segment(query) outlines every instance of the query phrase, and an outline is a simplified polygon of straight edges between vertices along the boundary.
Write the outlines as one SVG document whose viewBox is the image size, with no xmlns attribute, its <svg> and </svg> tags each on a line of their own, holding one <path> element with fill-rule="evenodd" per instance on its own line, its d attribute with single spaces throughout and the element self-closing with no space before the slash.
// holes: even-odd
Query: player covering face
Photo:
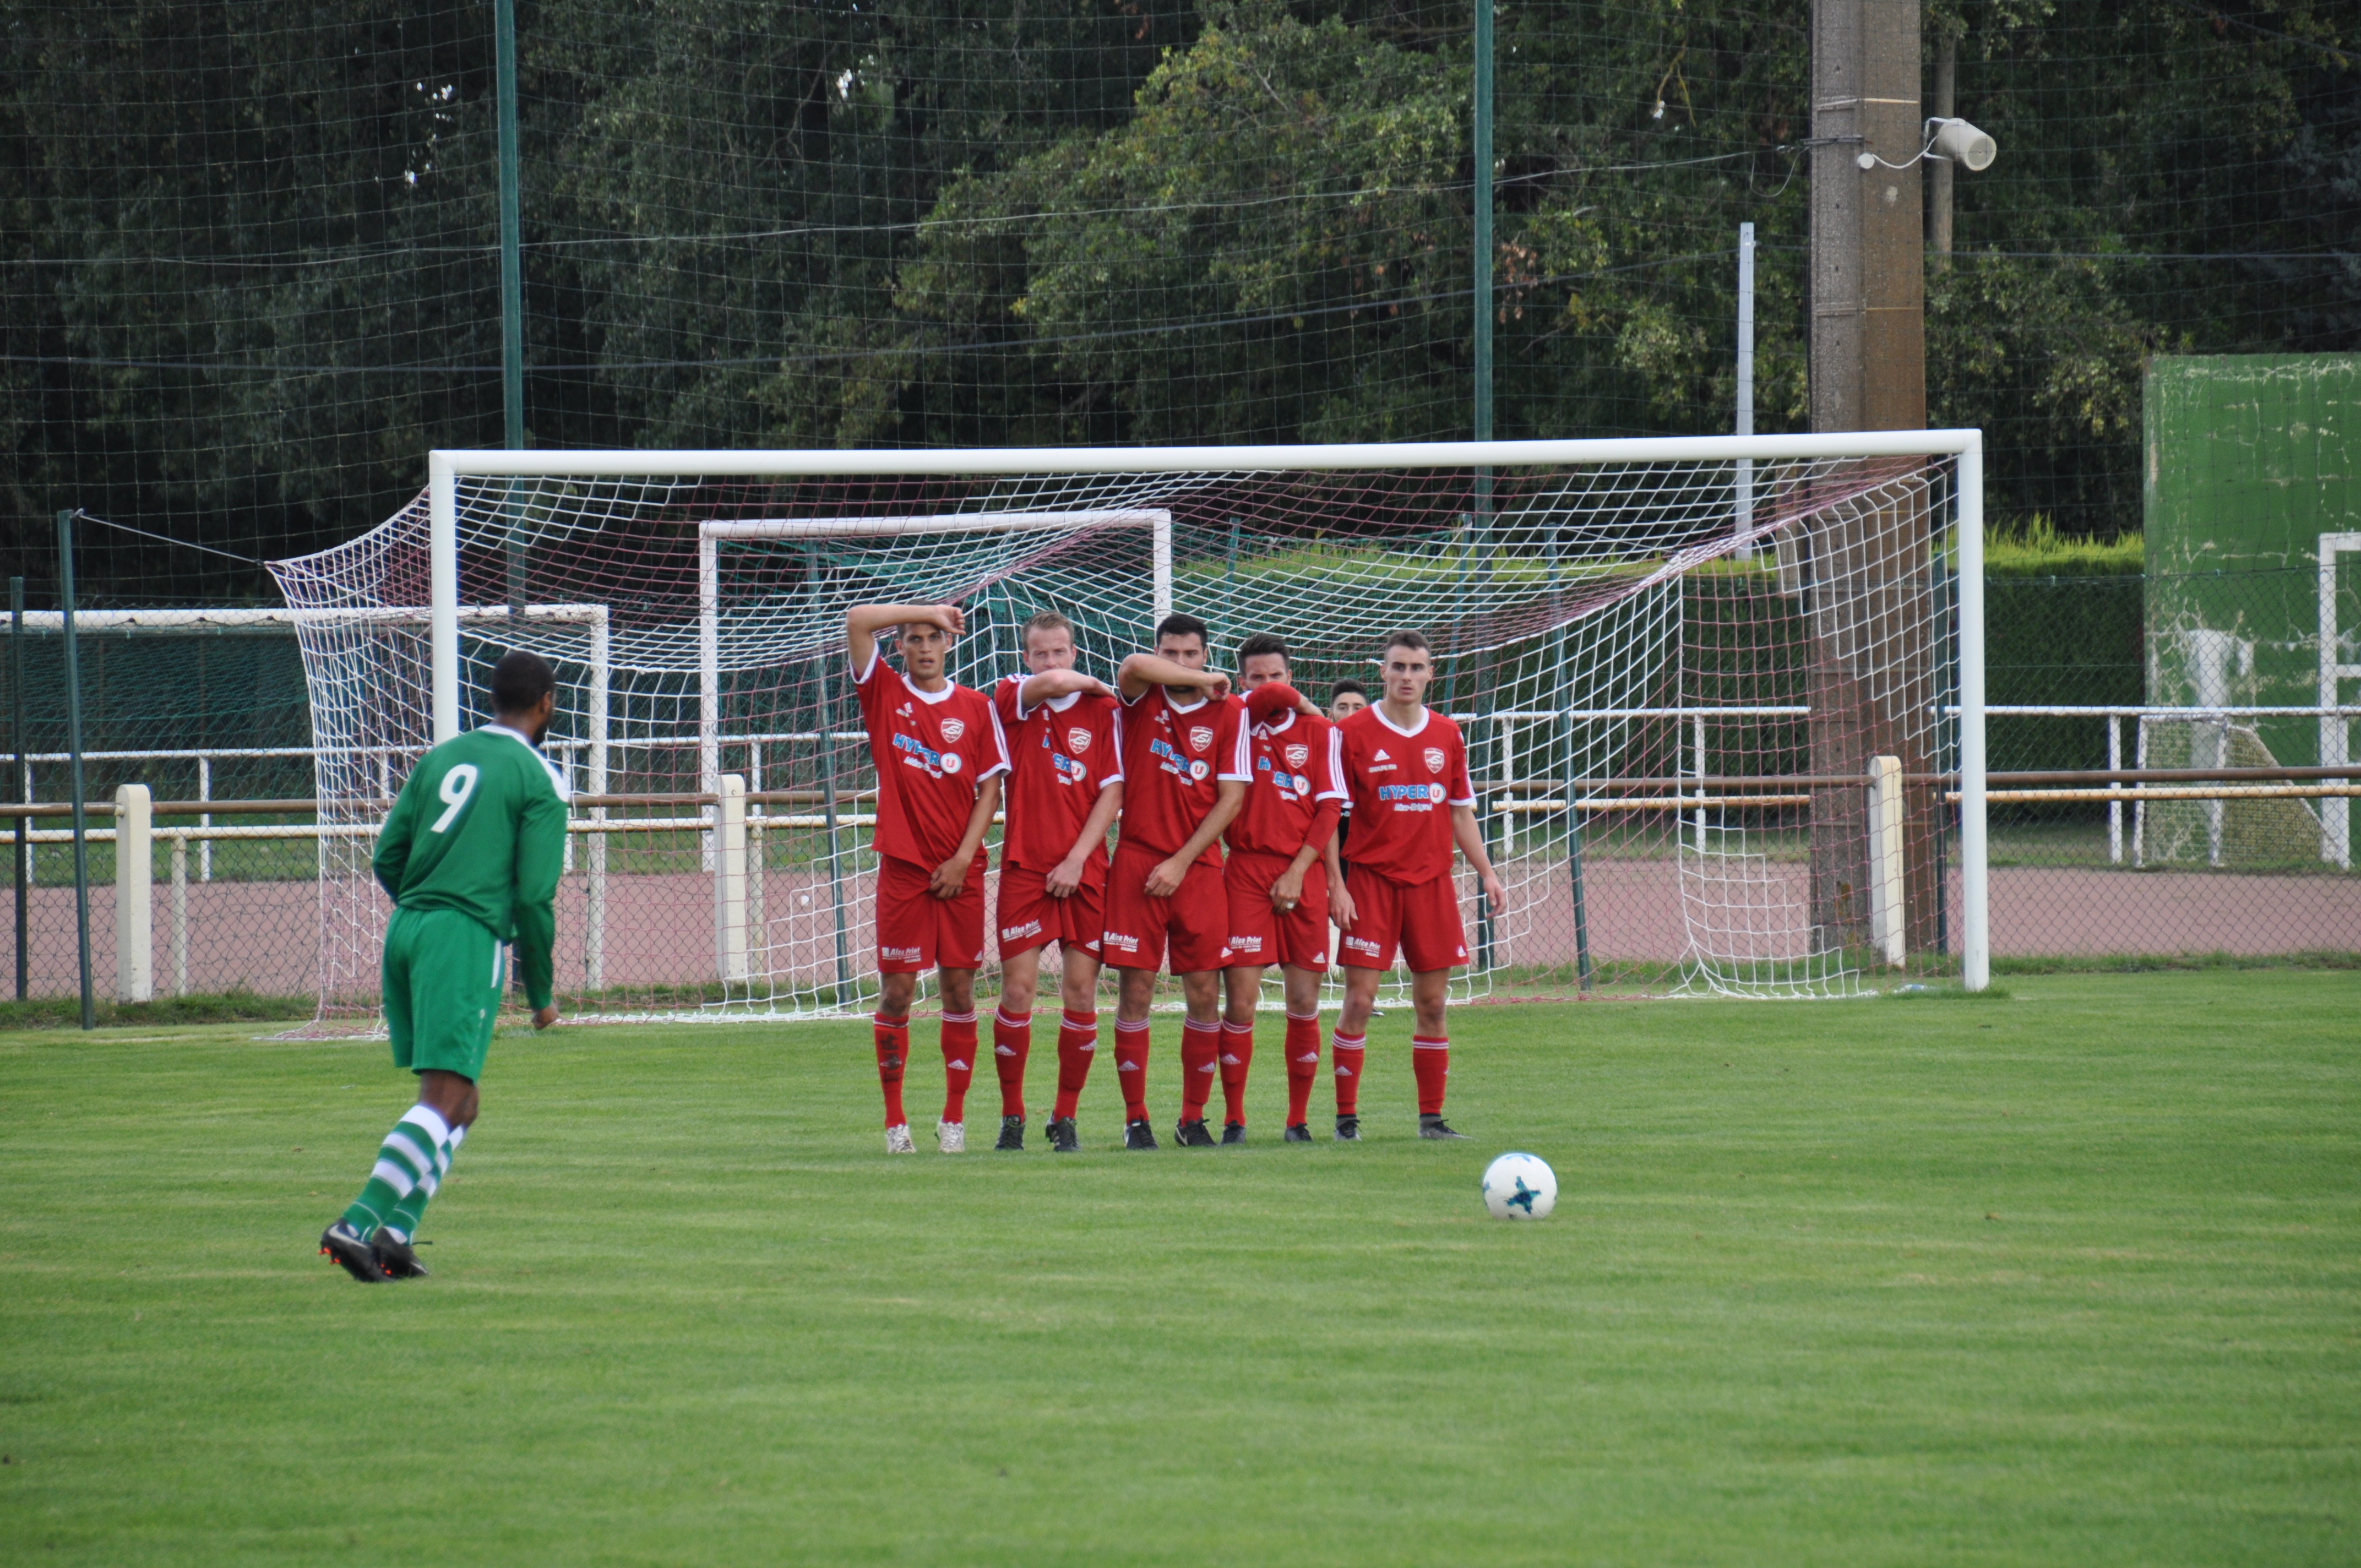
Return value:
<svg viewBox="0 0 2361 1568">
<path fill-rule="evenodd" d="M 418 1101 L 385 1137 L 369 1178 L 344 1215 L 323 1234 L 319 1250 L 365 1283 L 425 1276 L 412 1244 L 423 1212 L 478 1116 L 479 1082 L 505 989 L 510 943 L 536 1030 L 557 1020 L 553 993 L 554 899 L 564 860 L 566 824 L 566 784 L 536 750 L 555 710 L 555 681 L 548 664 L 533 653 L 514 650 L 496 664 L 490 685 L 495 723 L 435 745 L 411 773 L 377 840 L 372 871 L 394 904 L 382 958 L 382 998 L 394 1062 L 418 1077 Z"/>
<path fill-rule="evenodd" d="M 1118 1076 L 1126 1103 L 1127 1149 L 1156 1148 L 1145 1098 L 1149 1014 L 1159 968 L 1166 962 L 1181 982 L 1187 1014 L 1182 1040 L 1183 1102 L 1177 1138 L 1185 1146 L 1212 1146 L 1203 1113 L 1219 1065 L 1221 970 L 1228 965 L 1227 911 L 1218 840 L 1244 804 L 1248 775 L 1243 704 L 1229 693 L 1229 677 L 1207 668 L 1207 630 L 1201 620 L 1176 614 L 1158 626 L 1156 651 L 1128 656 L 1118 672 L 1117 687 L 1123 705 L 1126 782 L 1118 846 L 1110 873 L 1102 956 L 1121 972 L 1115 1048 Z"/>
<path fill-rule="evenodd" d="M 1078 1151 L 1075 1114 L 1097 1046 L 1096 996 L 1108 859 L 1106 839 L 1125 795 L 1121 723 L 1113 690 L 1077 670 L 1072 626 L 1063 616 L 1046 611 L 1028 620 L 1023 632 L 1027 675 L 1005 677 L 994 689 L 994 703 L 1012 745 L 997 917 L 1003 989 L 994 1022 L 994 1057 L 1003 1099 L 999 1150 L 1021 1150 L 1026 1123 L 1023 1087 L 1042 950 L 1054 939 L 1060 948 L 1062 1014 L 1058 1039 L 1058 1087 L 1048 1131 L 1053 1151 Z"/>
<path fill-rule="evenodd" d="M 887 1153 L 914 1152 L 901 1094 L 908 1048 L 908 1017 L 919 972 L 936 970 L 943 1005 L 939 1041 L 946 1069 L 946 1095 L 936 1135 L 944 1154 L 964 1151 L 963 1110 L 978 1046 L 972 981 L 983 957 L 984 838 L 999 803 L 1009 760 L 993 702 L 947 677 L 948 656 L 965 622 L 954 605 L 862 605 L 847 613 L 847 647 L 879 784 L 874 845 L 881 861 L 874 903 L 882 996 L 872 1031 L 885 1112 Z M 875 637 L 894 627 L 904 668 L 896 672 L 881 655 Z"/>
<path fill-rule="evenodd" d="M 1225 1104 L 1224 1145 L 1246 1140 L 1245 1091 L 1255 1047 L 1254 1027 L 1263 973 L 1270 963 L 1282 965 L 1286 1011 L 1285 1046 L 1289 1103 L 1283 1141 L 1311 1142 L 1306 1112 L 1320 1057 L 1319 990 L 1328 964 L 1331 903 L 1349 920 L 1351 906 L 1337 857 L 1334 832 L 1344 795 L 1337 737 L 1332 725 L 1290 684 L 1286 645 L 1274 634 L 1257 634 L 1239 647 L 1239 676 L 1246 694 L 1252 775 L 1244 806 L 1225 835 L 1231 852 L 1224 872 L 1233 961 L 1226 972 L 1220 1074 Z"/>
<path fill-rule="evenodd" d="M 1352 799 L 1353 827 L 1343 851 L 1352 907 L 1340 945 L 1346 992 L 1332 1044 L 1337 1098 L 1335 1136 L 1343 1142 L 1358 1140 L 1357 1091 L 1366 1047 L 1366 1031 L 1380 980 L 1400 954 L 1412 971 L 1411 991 L 1416 1020 L 1412 1046 L 1422 1137 L 1456 1138 L 1443 1116 L 1449 1059 L 1444 1005 L 1450 970 L 1467 961 L 1451 859 L 1455 846 L 1474 870 L 1495 915 L 1505 913 L 1506 892 L 1490 862 L 1475 816 L 1476 800 L 1464 740 L 1453 721 L 1423 705 L 1434 668 L 1424 637 L 1407 630 L 1389 639 L 1382 654 L 1383 700 L 1339 725 L 1343 762 Z"/>
</svg>

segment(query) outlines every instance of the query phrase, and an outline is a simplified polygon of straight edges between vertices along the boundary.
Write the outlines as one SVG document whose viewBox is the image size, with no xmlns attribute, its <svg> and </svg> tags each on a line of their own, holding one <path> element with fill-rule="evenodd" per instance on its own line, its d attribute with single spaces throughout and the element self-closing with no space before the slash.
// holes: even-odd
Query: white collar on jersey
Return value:
<svg viewBox="0 0 2361 1568">
<path fill-rule="evenodd" d="M 958 688 L 957 684 L 946 677 L 946 684 L 940 691 L 930 693 L 917 687 L 905 671 L 896 670 L 896 674 L 910 695 L 930 705 L 939 705 L 948 700 Z"/>
<path fill-rule="evenodd" d="M 1213 700 L 1210 695 L 1200 698 L 1198 702 L 1184 706 L 1170 698 L 1169 689 L 1165 689 L 1165 703 L 1170 711 L 1179 714 L 1193 713 Z"/>
<path fill-rule="evenodd" d="M 512 728 L 495 722 L 481 727 L 483 731 L 507 736 L 525 747 L 544 770 L 562 800 L 571 800 L 570 784 L 558 766 L 522 732 Z"/>
<path fill-rule="evenodd" d="M 1414 738 L 1422 732 L 1430 721 L 1431 710 L 1422 705 L 1418 723 L 1410 729 L 1404 729 L 1396 725 L 1387 717 L 1380 705 L 1372 705 L 1369 711 L 1374 713 L 1378 722 L 1396 734 L 1406 739 Z"/>
<path fill-rule="evenodd" d="M 1051 699 L 1037 706 L 1036 710 L 1042 709 L 1062 713 L 1070 709 L 1078 703 L 1083 693 L 1078 691 L 1069 693 L 1062 696 Z"/>
<path fill-rule="evenodd" d="M 1300 716 L 1297 709 L 1289 708 L 1284 722 L 1275 724 L 1266 721 L 1259 727 L 1265 735 L 1278 735 L 1286 732 Z"/>
</svg>

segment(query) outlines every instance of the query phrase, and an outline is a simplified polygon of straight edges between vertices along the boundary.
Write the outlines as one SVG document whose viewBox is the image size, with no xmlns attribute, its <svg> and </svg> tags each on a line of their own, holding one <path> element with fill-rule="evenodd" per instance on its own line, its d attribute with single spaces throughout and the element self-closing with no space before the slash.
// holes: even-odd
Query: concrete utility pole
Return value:
<svg viewBox="0 0 2361 1568">
<path fill-rule="evenodd" d="M 1924 291 L 1920 0 L 1815 0 L 1813 18 L 1809 404 L 1815 432 L 1924 428 L 1926 422 Z M 1810 901 L 1820 948 L 1862 948 L 1869 943 L 1867 772 L 1872 756 L 1899 756 L 1905 775 L 1932 772 L 1934 732 L 1926 717 L 1933 707 L 1931 492 L 1923 483 L 1890 504 L 1834 507 L 1804 540 L 1804 603 L 1815 650 L 1809 686 L 1811 772 L 1864 777 L 1864 786 L 1814 791 Z M 1940 942 L 1943 803 L 1938 790 L 1919 784 L 1905 792 L 1905 943 L 1917 952 Z"/>
<path fill-rule="evenodd" d="M 1950 159 L 1936 159 L 1924 165 L 1928 175 L 1927 247 L 1938 259 L 1938 268 L 1947 267 L 1953 248 L 1953 185 L 1955 164 Z M 1958 34 L 1947 30 L 1937 38 L 1933 77 L 1931 116 L 1947 120 L 1956 115 L 1955 100 Z"/>
</svg>

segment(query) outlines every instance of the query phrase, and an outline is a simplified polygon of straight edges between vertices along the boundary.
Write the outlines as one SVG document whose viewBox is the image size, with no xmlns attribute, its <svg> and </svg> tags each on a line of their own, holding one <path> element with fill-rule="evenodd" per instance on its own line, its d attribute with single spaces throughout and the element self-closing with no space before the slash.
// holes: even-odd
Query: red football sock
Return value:
<svg viewBox="0 0 2361 1568">
<path fill-rule="evenodd" d="M 1421 1114 L 1440 1114 L 1444 1110 L 1449 1058 L 1448 1037 L 1412 1036 L 1412 1064 Z"/>
<path fill-rule="evenodd" d="M 1147 1065 L 1149 1052 L 1149 1024 L 1148 1020 L 1127 1021 L 1118 1018 L 1115 1026 L 1115 1053 L 1127 1122 L 1148 1119 L 1146 1097 Z"/>
<path fill-rule="evenodd" d="M 1191 1020 L 1184 1022 L 1181 1049 L 1183 1086 L 1180 1119 L 1184 1122 L 1202 1119 L 1217 1079 L 1222 1034 L 1219 1024 L 1202 1025 Z"/>
<path fill-rule="evenodd" d="M 1319 1020 L 1316 1014 L 1309 1016 L 1288 1015 L 1285 1038 L 1289 1106 L 1286 1125 L 1302 1125 L 1307 1120 L 1309 1101 L 1316 1078 L 1321 1041 Z"/>
<path fill-rule="evenodd" d="M 906 1123 L 902 1091 L 908 1047 L 907 1018 L 890 1019 L 881 1014 L 873 1016 L 873 1036 L 884 1105 L 885 1125 L 890 1128 Z"/>
<path fill-rule="evenodd" d="M 996 1008 L 994 1021 L 994 1059 L 1002 1097 L 1002 1116 L 1024 1117 L 1026 1111 L 1023 1086 L 1031 1037 L 1031 1014 L 1016 1016 Z"/>
<path fill-rule="evenodd" d="M 946 1073 L 946 1095 L 942 1120 L 949 1123 L 964 1123 L 964 1100 L 972 1081 L 977 1048 L 977 1017 L 972 1012 L 962 1014 L 945 1014 L 941 1018 L 940 1041 Z"/>
<path fill-rule="evenodd" d="M 1226 1123 L 1242 1124 L 1246 1122 L 1245 1091 L 1254 1050 L 1252 1024 L 1240 1027 L 1225 1022 L 1222 1025 L 1219 1074 L 1224 1094 Z"/>
<path fill-rule="evenodd" d="M 1052 1114 L 1055 1119 L 1071 1119 L 1076 1114 L 1080 1095 L 1086 1083 L 1094 1058 L 1098 1024 L 1097 1014 L 1077 1014 L 1068 1011 L 1062 1014 L 1058 1038 L 1058 1082 Z"/>
<path fill-rule="evenodd" d="M 1351 1116 L 1357 1114 L 1357 1091 L 1365 1061 L 1366 1036 L 1346 1036 L 1340 1030 L 1332 1036 L 1332 1045 L 1337 1115 Z"/>
</svg>

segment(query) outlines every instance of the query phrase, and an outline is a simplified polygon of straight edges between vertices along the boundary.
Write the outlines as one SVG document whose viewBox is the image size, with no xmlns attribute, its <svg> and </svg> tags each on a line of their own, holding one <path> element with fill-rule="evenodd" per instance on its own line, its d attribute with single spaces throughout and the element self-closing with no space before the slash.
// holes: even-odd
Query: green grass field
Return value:
<svg viewBox="0 0 2361 1568">
<path fill-rule="evenodd" d="M 882 1157 L 865 1030 L 847 1025 L 580 1030 L 497 1044 L 481 1125 L 425 1225 L 433 1280 L 362 1288 L 312 1254 L 406 1099 L 379 1045 L 255 1041 L 255 1027 L 0 1036 L 0 1559 L 47 1563 L 2353 1563 L 2361 1545 L 2361 973 L 2222 972 L 2011 979 L 2007 998 L 1477 1008 L 1455 1014 L 1456 1146 L 1413 1138 L 1403 1016 L 1376 1026 L 1364 1146 L 1279 1146 L 1276 1050 L 1265 1043 L 1250 1149 L 1118 1156 L 1107 1061 L 1083 1106 L 1087 1156 Z M 1488 1157 L 1518 1146 L 1552 1160 L 1565 1193 L 1545 1223 L 1493 1223 L 1475 1195 Z M 1159 1026 L 1155 1102 L 1170 1123 L 1177 1050 Z M 929 1044 L 913 1082 L 939 1084 Z"/>
</svg>

